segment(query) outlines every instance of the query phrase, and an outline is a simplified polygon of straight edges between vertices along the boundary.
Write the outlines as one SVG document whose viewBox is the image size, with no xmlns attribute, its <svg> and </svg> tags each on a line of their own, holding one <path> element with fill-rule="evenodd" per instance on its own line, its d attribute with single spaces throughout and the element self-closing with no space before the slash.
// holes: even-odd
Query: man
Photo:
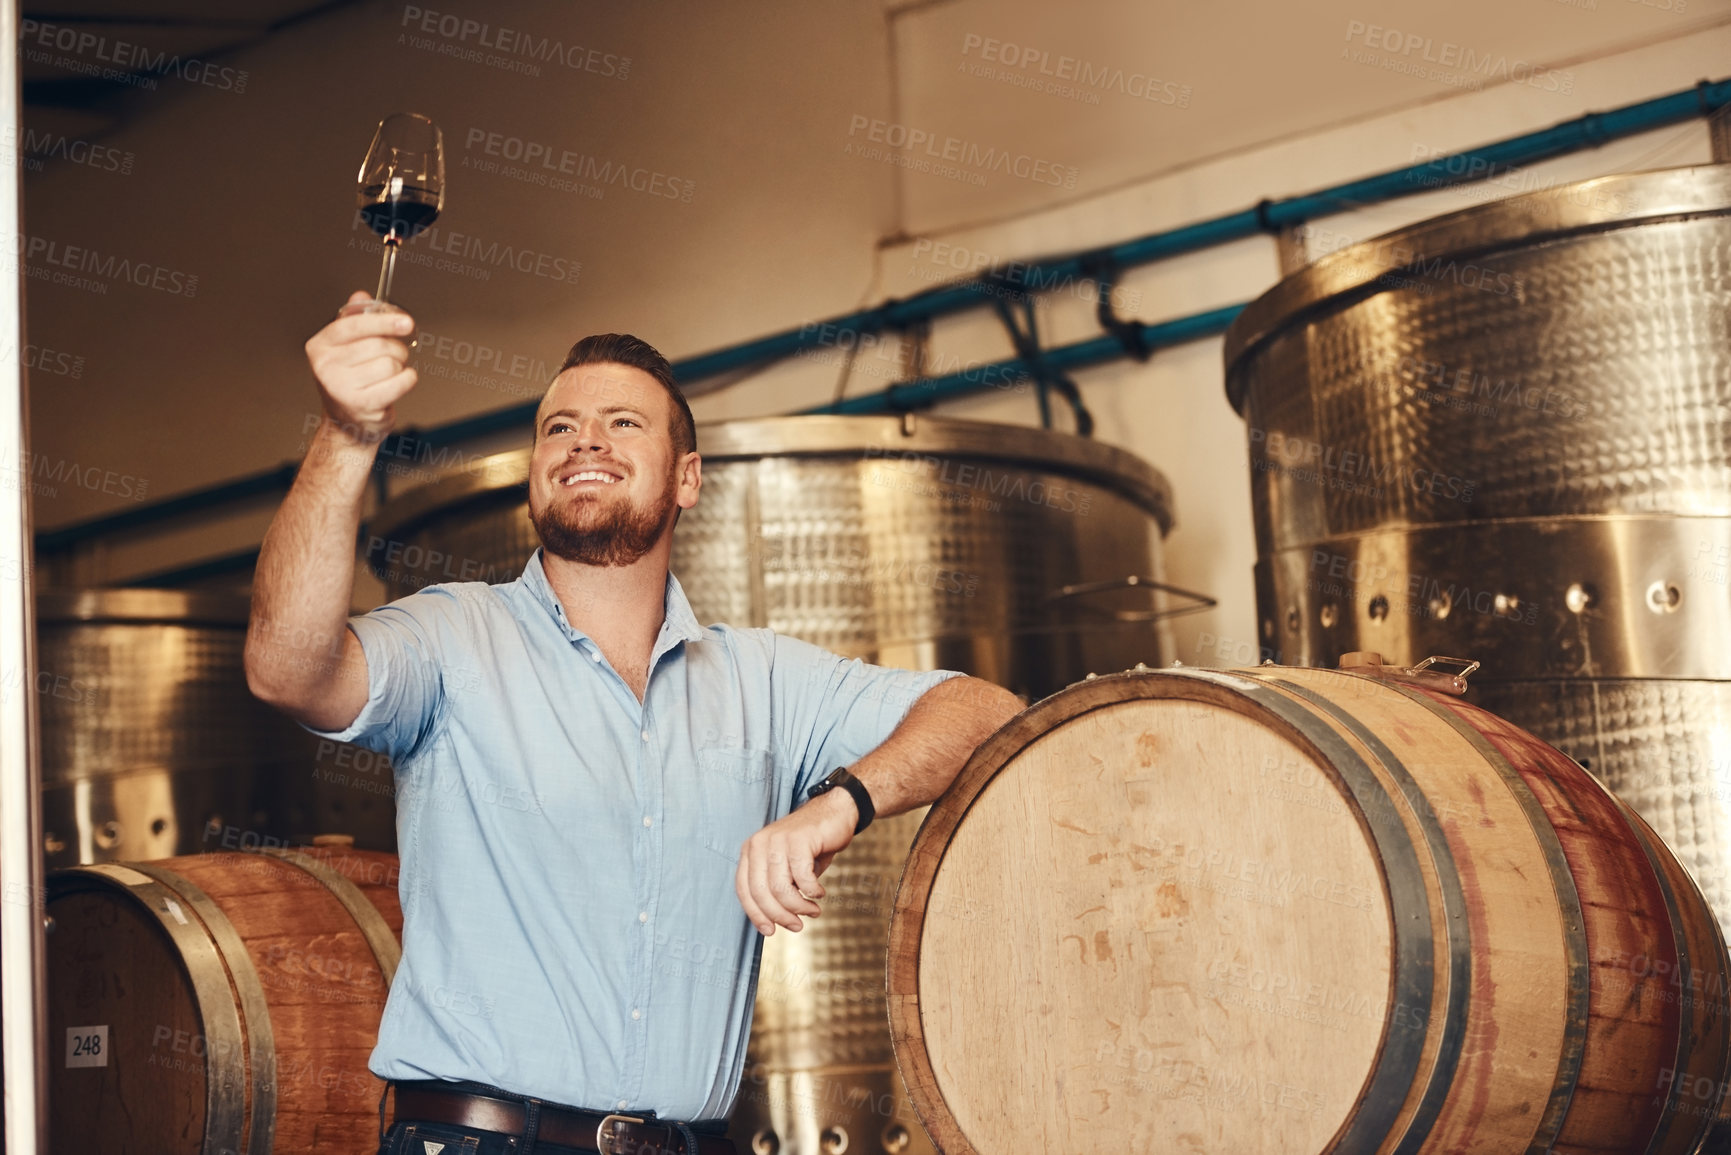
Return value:
<svg viewBox="0 0 1731 1155">
<path fill-rule="evenodd" d="M 363 292 L 306 345 L 326 413 L 260 552 L 246 656 L 251 689 L 317 733 L 387 752 L 396 768 L 405 947 L 369 1067 L 395 1087 L 396 1116 L 381 1153 L 566 1151 L 611 1150 L 730 1152 L 719 1132 L 740 1083 L 762 938 L 820 915 L 821 871 L 867 821 L 929 803 L 945 789 L 978 743 L 1021 707 L 1009 692 L 969 677 L 879 669 L 767 631 L 699 626 L 669 565 L 674 522 L 698 501 L 703 479 L 692 419 L 664 357 L 636 338 L 608 334 L 579 341 L 548 389 L 537 416 L 528 485 L 530 515 L 543 544 L 514 583 L 436 585 L 349 622 L 354 543 L 376 448 L 417 376 L 407 364 L 413 321 L 401 312 L 370 312 Z M 706 944 L 701 958 L 666 966 L 668 940 Z"/>
</svg>

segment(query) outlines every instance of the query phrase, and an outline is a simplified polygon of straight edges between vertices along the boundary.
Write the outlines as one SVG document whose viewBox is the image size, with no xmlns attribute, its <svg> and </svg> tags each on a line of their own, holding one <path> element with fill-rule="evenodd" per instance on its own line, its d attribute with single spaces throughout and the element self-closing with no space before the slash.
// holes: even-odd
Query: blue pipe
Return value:
<svg viewBox="0 0 1731 1155">
<path fill-rule="evenodd" d="M 1090 276 L 1093 269 L 1133 267 L 1285 227 L 1370 204 L 1484 179 L 1517 164 L 1529 164 L 1713 112 L 1731 102 L 1731 80 L 1710 83 L 1605 113 L 1590 113 L 1541 131 L 1298 196 L 1262 203 L 1244 210 L 1072 256 L 1021 267 L 1015 277 L 985 278 L 939 287 L 824 322 L 809 324 L 682 361 L 678 367 L 681 381 L 696 380 L 759 363 L 777 360 L 834 338 L 837 331 L 873 333 L 983 304 L 1005 281 L 1032 291 Z"/>
<path fill-rule="evenodd" d="M 801 410 L 800 414 L 879 414 L 924 407 L 954 398 L 997 388 L 1008 388 L 1033 375 L 1033 369 L 1025 359 L 1015 358 L 969 368 L 941 377 L 894 385 L 887 389 Z M 1142 339 L 1148 349 L 1167 347 L 1223 333 L 1248 303 L 1241 303 L 1141 327 Z M 1084 368 L 1122 358 L 1127 350 L 1119 338 L 1107 335 L 1042 351 L 1042 361 L 1060 371 Z"/>
<path fill-rule="evenodd" d="M 1477 182 L 1517 165 L 1530 164 L 1710 114 L 1731 103 L 1731 80 L 1720 80 L 1602 113 L 1589 113 L 1540 131 L 1297 196 L 1261 202 L 1251 208 L 1066 257 L 1012 265 L 981 278 L 943 285 L 823 322 L 813 322 L 674 363 L 676 378 L 687 383 L 790 357 L 804 349 L 835 341 L 837 333 L 875 333 L 982 306 L 1009 287 L 1033 293 L 1113 270 L 1141 265 L 1368 205 L 1449 186 Z M 288 482 L 297 467 L 286 465 L 155 503 L 36 535 L 37 549 L 49 550 L 209 506 Z M 883 412 L 1001 386 L 978 383 L 988 366 L 928 381 L 912 383 L 801 412 Z M 528 428 L 537 404 L 527 403 L 400 435 L 406 445 L 451 443 L 512 428 Z M 1125 352 L 1118 340 L 1106 336 L 1046 353 L 1047 361 L 1062 368 L 1101 363 Z M 1201 321 L 1223 311 L 1218 310 L 1143 328 L 1173 334 L 1196 324 L 1194 339 L 1215 333 Z M 1006 372 L 1026 372 L 1020 360 L 996 363 Z"/>
</svg>

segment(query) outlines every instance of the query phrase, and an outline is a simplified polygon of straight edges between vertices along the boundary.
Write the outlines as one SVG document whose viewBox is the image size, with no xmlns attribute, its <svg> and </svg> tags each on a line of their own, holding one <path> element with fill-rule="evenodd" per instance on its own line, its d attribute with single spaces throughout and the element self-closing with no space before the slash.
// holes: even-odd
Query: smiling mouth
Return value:
<svg viewBox="0 0 1731 1155">
<path fill-rule="evenodd" d="M 563 487 L 571 487 L 581 483 L 589 483 L 612 484 L 621 480 L 617 475 L 602 471 L 592 470 L 577 472 L 563 479 L 558 483 Z"/>
</svg>

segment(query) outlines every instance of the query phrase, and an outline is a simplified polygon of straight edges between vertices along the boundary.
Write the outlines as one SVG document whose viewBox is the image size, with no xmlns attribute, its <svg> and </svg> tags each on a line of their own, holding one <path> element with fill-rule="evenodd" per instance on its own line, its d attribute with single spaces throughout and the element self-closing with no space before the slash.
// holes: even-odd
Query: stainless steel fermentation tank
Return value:
<svg viewBox="0 0 1731 1155">
<path fill-rule="evenodd" d="M 1332 665 L 1345 651 L 1375 651 L 1405 666 L 1436 653 L 1482 660 L 1470 695 L 1573 755 L 1648 818 L 1693 872 L 1725 925 L 1731 925 L 1731 360 L 1731 168 L 1711 166 L 1604 177 L 1454 213 L 1335 252 L 1287 278 L 1245 310 L 1226 337 L 1228 395 L 1250 427 L 1261 647 L 1279 662 Z"/>
<path fill-rule="evenodd" d="M 38 595 L 38 669 L 33 687 L 7 685 L 6 692 L 33 691 L 40 706 L 45 850 L 50 867 L 118 860 L 139 860 L 307 837 L 316 829 L 344 828 L 363 818 L 362 806 L 377 806 L 385 830 L 391 825 L 390 799 L 319 789 L 316 750 L 311 736 L 250 695 L 241 658 L 250 603 L 243 596 L 144 589 L 45 590 Z"/>
<path fill-rule="evenodd" d="M 1131 454 L 1091 440 L 1025 427 L 906 417 L 787 417 L 700 426 L 704 486 L 699 504 L 680 516 L 672 562 L 701 621 L 773 628 L 844 654 L 904 667 L 960 669 L 1039 698 L 1089 673 L 1155 660 L 1172 650 L 1164 620 L 1161 539 L 1172 523 L 1169 487 L 1159 472 Z M 539 543 L 526 514 L 527 449 L 490 457 L 469 470 L 400 496 L 378 512 L 366 543 L 367 560 L 394 599 L 437 581 L 514 579 Z"/>
<path fill-rule="evenodd" d="M 801 417 L 745 421 L 699 427 L 704 483 L 699 505 L 682 513 L 672 561 L 700 621 L 769 627 L 844 654 L 890 665 L 964 670 L 1037 699 L 1093 672 L 1159 663 L 1173 653 L 1161 615 L 1198 603 L 1160 593 L 1163 536 L 1172 523 L 1170 494 L 1162 475 L 1137 457 L 1098 443 L 1039 429 L 908 417 Z M 885 943 L 894 890 L 921 814 L 877 822 L 830 866 L 824 917 L 799 935 L 778 934 L 765 942 L 748 1065 L 733 1123 L 741 1150 L 801 1155 L 829 1152 L 930 1152 L 894 1069 L 884 999 Z M 368 545 L 370 560 L 395 598 L 435 581 L 513 579 L 538 545 L 526 511 L 527 450 L 488 459 L 474 471 L 406 494 L 379 512 Z"/>
</svg>

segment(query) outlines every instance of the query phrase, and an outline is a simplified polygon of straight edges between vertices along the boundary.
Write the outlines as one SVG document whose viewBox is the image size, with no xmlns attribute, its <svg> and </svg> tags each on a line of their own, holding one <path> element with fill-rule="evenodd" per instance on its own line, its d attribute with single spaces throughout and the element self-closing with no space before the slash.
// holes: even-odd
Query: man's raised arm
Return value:
<svg viewBox="0 0 1731 1155">
<path fill-rule="evenodd" d="M 302 722 L 323 730 L 341 730 L 353 722 L 367 702 L 367 664 L 358 641 L 346 627 L 353 590 L 355 544 L 364 496 L 379 443 L 393 426 L 393 405 L 416 384 L 416 371 L 406 367 L 413 321 L 405 312 L 363 312 L 369 296 L 356 292 L 338 317 L 307 342 L 306 351 L 320 388 L 324 413 L 294 482 L 265 535 L 255 575 L 245 657 L 248 685 L 254 694 Z"/>
</svg>

